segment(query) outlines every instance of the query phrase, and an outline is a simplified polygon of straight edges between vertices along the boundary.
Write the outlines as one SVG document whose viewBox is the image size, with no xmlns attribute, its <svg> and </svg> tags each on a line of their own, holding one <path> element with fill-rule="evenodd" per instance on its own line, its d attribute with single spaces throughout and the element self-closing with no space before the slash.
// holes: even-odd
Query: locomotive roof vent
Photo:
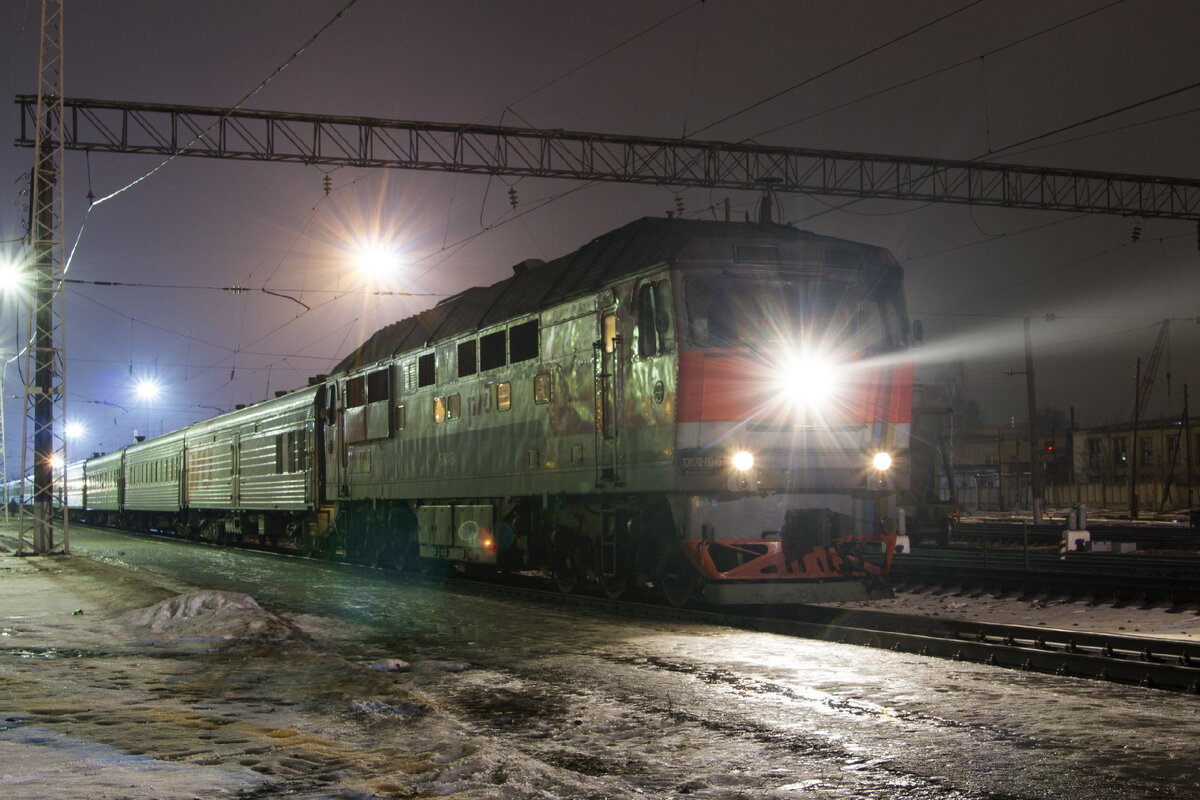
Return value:
<svg viewBox="0 0 1200 800">
<path fill-rule="evenodd" d="M 309 386 L 314 386 L 323 384 L 328 378 L 327 374 L 318 374 L 309 378 L 307 384 Z"/>
<path fill-rule="evenodd" d="M 545 265 L 546 263 L 543 259 L 530 258 L 513 265 L 512 270 L 514 274 L 519 274 Z"/>
<path fill-rule="evenodd" d="M 778 246 L 764 245 L 734 244 L 734 259 L 736 263 L 778 263 L 780 259 Z"/>
</svg>

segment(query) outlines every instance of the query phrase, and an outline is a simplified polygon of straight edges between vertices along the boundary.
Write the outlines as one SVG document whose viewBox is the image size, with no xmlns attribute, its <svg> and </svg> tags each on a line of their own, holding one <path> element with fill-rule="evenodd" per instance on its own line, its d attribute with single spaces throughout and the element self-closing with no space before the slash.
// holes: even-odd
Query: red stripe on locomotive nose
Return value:
<svg viewBox="0 0 1200 800">
<path fill-rule="evenodd" d="M 678 422 L 738 422 L 753 417 L 769 419 L 794 414 L 791 404 L 763 369 L 762 362 L 739 353 L 683 351 L 679 355 Z M 845 386 L 832 406 L 822 416 L 827 420 L 909 423 L 912 398 L 913 367 L 911 362 L 856 371 L 852 381 Z"/>
</svg>

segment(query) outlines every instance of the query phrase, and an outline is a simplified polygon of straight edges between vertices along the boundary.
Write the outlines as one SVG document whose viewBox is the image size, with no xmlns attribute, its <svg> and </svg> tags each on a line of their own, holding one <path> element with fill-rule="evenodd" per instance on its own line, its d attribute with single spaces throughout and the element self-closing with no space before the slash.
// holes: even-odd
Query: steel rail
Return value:
<svg viewBox="0 0 1200 800">
<path fill-rule="evenodd" d="M 1016 548 L 939 550 L 918 548 L 911 553 L 895 558 L 889 578 L 897 586 L 940 586 L 967 589 L 986 589 L 1003 593 L 1014 591 L 1106 599 L 1191 603 L 1200 602 L 1200 560 L 1173 556 L 1123 555 L 1069 552 L 1061 554 L 1024 551 Z"/>
<path fill-rule="evenodd" d="M 699 623 L 876 648 L 1013 669 L 1200 694 L 1200 644 L 1176 640 L 969 621 L 817 606 L 779 607 L 766 612 L 742 612 L 673 607 L 644 601 L 612 600 L 590 595 L 565 595 L 542 588 L 460 580 L 453 581 L 454 589 L 512 600 L 533 601 L 634 618 Z"/>
<path fill-rule="evenodd" d="M 614 599 L 587 593 L 565 594 L 546 587 L 545 582 L 526 575 L 507 575 L 486 581 L 450 574 L 405 573 L 394 579 L 444 587 L 461 593 L 554 605 L 594 613 L 606 613 L 629 618 L 728 626 L 732 628 L 885 649 L 925 656 L 980 663 L 993 666 L 1183 692 L 1200 695 L 1200 643 L 1170 639 L 1003 624 L 813 605 L 783 606 L 765 609 L 735 609 L 681 608 L 648 600 L 648 594 L 631 599 Z M 243 548 L 286 558 L 310 558 L 292 551 L 254 546 Z M 154 538 L 184 545 L 222 547 L 213 543 L 189 541 L 158 533 Z M 334 563 L 319 559 L 308 559 L 318 563 Z"/>
</svg>

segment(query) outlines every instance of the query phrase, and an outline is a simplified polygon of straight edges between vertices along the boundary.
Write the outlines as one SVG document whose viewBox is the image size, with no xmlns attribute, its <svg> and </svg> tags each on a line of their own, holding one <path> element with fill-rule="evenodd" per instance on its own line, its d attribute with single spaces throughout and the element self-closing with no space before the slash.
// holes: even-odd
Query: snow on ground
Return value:
<svg viewBox="0 0 1200 800">
<path fill-rule="evenodd" d="M 419 654 L 362 652 L 369 630 L 340 619 L 270 613 L 247 594 L 194 589 L 175 594 L 136 571 L 79 556 L 18 558 L 0 551 L 0 795 L 7 800 L 129 798 L 179 799 L 232 797 L 349 798 L 429 796 L 452 798 L 568 798 L 592 796 L 609 778 L 517 754 L 477 724 L 481 708 L 447 707 L 457 683 L 486 699 L 485 713 L 539 715 L 545 704 L 531 703 L 467 661 Z"/>
<path fill-rule="evenodd" d="M 843 646 L 849 660 L 840 665 L 822 644 L 788 643 L 778 665 L 763 661 L 776 638 L 720 629 L 641 630 L 627 621 L 577 620 L 550 643 L 536 631 L 554 613 L 526 610 L 524 618 L 448 611 L 455 646 L 398 651 L 373 639 L 369 625 L 323 616 L 270 612 L 251 595 L 181 585 L 90 557 L 16 557 L 0 552 L 0 797 L 98 800 L 101 798 L 333 797 L 580 798 L 635 797 L 644 792 L 631 786 L 662 786 L 653 796 L 977 797 L 977 794 L 942 793 L 936 780 L 906 764 L 923 747 L 940 763 L 943 737 L 970 737 L 983 759 L 1032 755 L 1008 744 L 1028 722 L 1014 701 L 995 704 L 968 726 L 936 723 L 947 714 L 939 699 L 897 674 L 887 685 L 868 688 L 876 658 L 911 664 L 915 681 L 927 660 Z M 884 609 L 1184 637 L 1200 634 L 1195 612 L 916 592 L 874 605 Z M 939 662 L 936 670 L 953 693 L 1002 692 L 987 667 Z M 1006 674 L 1018 698 L 1033 690 L 1058 701 L 1060 681 Z M 912 744 L 888 754 L 891 727 L 899 720 L 914 728 Z M 505 656 L 486 642 L 487 631 L 496 628 L 511 651 Z M 828 735 L 792 716 L 810 707 Z M 735 694 L 736 705 L 704 708 L 703 699 Z M 958 786 L 988 778 L 964 763 Z M 736 672 L 712 653 L 747 659 Z M 361 602 L 376 614 L 390 608 L 371 600 Z M 909 718 L 890 709 L 931 709 Z M 476 631 L 452 613 L 480 621 Z M 464 606 L 486 608 L 488 601 L 466 600 Z"/>
<path fill-rule="evenodd" d="M 831 604 L 838 607 L 858 608 L 987 622 L 1043 626 L 1056 629 L 1120 633 L 1132 635 L 1200 641 L 1200 615 L 1195 607 L 1183 607 L 1166 604 L 1135 605 L 1116 603 L 1075 601 L 1051 597 L 1026 597 L 969 592 L 926 591 L 922 592 L 898 592 L 894 598 L 858 603 Z"/>
</svg>

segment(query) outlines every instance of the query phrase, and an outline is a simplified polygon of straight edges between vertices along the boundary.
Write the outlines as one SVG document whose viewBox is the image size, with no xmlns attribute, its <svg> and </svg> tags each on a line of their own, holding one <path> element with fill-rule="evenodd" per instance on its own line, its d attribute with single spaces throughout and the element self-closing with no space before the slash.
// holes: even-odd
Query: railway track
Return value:
<svg viewBox="0 0 1200 800">
<path fill-rule="evenodd" d="M 1019 548 L 993 549 L 919 549 L 894 559 L 890 576 L 893 586 L 912 588 L 936 586 L 972 590 L 986 590 L 1002 594 L 1013 592 L 1105 600 L 1173 603 L 1178 604 L 1200 603 L 1200 560 L 1176 555 L 1152 555 L 1145 553 L 1122 555 L 1096 553 L 1023 550 Z"/>
<path fill-rule="evenodd" d="M 527 586 L 455 581 L 454 586 L 460 590 L 512 599 L 532 600 L 636 618 L 692 622 L 870 647 L 1056 675 L 1106 681 L 1200 695 L 1200 644 L 1182 641 L 1104 633 L 1094 633 L 869 611 L 851 611 L 823 606 L 784 607 L 747 613 L 671 607 L 640 601 L 613 600 L 585 595 L 567 595 Z"/>
<path fill-rule="evenodd" d="M 1104 522 L 1087 525 L 1092 542 L 1133 543 L 1140 549 L 1162 549 L 1178 551 L 1200 551 L 1200 530 L 1185 524 L 1171 524 Z M 955 525 L 951 539 L 953 543 L 979 546 L 986 542 L 994 544 L 1021 544 L 1027 539 L 1030 546 L 1058 547 L 1066 526 L 1062 522 L 1037 525 L 1018 522 L 992 521 L 965 521 Z"/>
<path fill-rule="evenodd" d="M 1116 634 L 1073 631 L 902 614 L 807 605 L 747 610 L 715 610 L 690 607 L 680 608 L 642 598 L 615 600 L 594 594 L 567 594 L 548 588 L 530 576 L 510 575 L 504 582 L 482 581 L 454 575 L 404 573 L 402 580 L 439 585 L 462 593 L 564 606 L 592 613 L 613 614 L 632 618 L 690 622 L 878 648 L 1008 668 L 1200 694 L 1200 645 L 1192 642 Z M 277 556 L 305 558 L 296 554 L 276 551 Z M 161 537 L 167 541 L 180 541 L 174 537 Z"/>
</svg>

